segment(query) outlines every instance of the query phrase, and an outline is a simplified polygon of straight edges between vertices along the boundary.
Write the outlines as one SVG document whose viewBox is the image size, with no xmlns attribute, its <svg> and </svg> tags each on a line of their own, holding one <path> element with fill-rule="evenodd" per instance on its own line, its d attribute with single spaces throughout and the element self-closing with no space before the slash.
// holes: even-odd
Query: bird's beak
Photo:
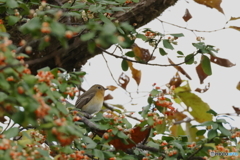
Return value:
<svg viewBox="0 0 240 160">
<path fill-rule="evenodd" d="M 108 90 L 108 88 L 104 88 L 104 90 Z"/>
</svg>

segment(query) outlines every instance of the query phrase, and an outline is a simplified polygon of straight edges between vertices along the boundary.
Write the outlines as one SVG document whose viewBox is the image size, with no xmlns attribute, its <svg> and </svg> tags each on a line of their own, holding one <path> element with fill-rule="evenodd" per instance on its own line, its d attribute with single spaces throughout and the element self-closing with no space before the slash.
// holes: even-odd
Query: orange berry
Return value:
<svg viewBox="0 0 240 160">
<path fill-rule="evenodd" d="M 23 94 L 24 92 L 24 90 L 22 86 L 19 86 L 17 89 L 17 90 L 19 94 Z"/>
<path fill-rule="evenodd" d="M 104 133 L 103 138 L 107 140 L 109 138 L 109 134 L 108 133 Z"/>
<path fill-rule="evenodd" d="M 73 36 L 73 32 L 71 31 L 66 31 L 65 33 L 65 37 L 69 39 L 71 39 Z"/>
</svg>

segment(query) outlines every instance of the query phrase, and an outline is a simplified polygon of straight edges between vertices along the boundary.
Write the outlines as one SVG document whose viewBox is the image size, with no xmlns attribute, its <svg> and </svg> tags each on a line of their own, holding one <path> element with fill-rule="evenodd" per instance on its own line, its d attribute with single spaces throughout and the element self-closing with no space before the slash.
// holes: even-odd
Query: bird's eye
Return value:
<svg viewBox="0 0 240 160">
<path fill-rule="evenodd" d="M 99 89 L 101 89 L 100 85 L 98 88 Z"/>
</svg>

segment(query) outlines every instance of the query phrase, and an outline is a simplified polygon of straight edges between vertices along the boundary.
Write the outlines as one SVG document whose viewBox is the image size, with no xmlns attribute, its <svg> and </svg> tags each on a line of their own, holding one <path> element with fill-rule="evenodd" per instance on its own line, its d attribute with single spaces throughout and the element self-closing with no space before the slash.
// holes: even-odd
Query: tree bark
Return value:
<svg viewBox="0 0 240 160">
<path fill-rule="evenodd" d="M 38 69 L 42 68 L 47 66 L 51 68 L 59 67 L 63 68 L 68 71 L 79 70 L 88 60 L 96 55 L 101 53 L 101 50 L 96 48 L 93 54 L 88 52 L 87 43 L 80 40 L 79 35 L 69 40 L 68 43 L 69 47 L 67 49 L 63 48 L 57 39 L 51 38 L 51 44 L 42 51 L 38 51 L 38 45 L 40 40 L 31 40 L 31 37 L 27 37 L 27 35 L 22 35 L 20 36 L 16 36 L 17 38 L 11 36 L 14 43 L 19 42 L 19 38 L 23 39 L 27 39 L 28 45 L 32 46 L 33 50 L 32 54 L 28 55 L 31 57 L 26 62 L 29 66 L 33 74 L 36 74 Z M 176 0 L 140 0 L 140 2 L 136 3 L 129 4 L 130 9 L 125 12 L 116 12 L 111 16 L 114 17 L 120 22 L 128 22 L 136 28 L 138 28 L 148 23 L 160 15 L 163 11 L 172 6 L 178 1 Z M 47 3 L 56 3 L 60 6 L 62 4 L 61 0 L 52 0 Z M 60 20 L 62 23 L 69 24 L 69 19 L 64 18 Z M 83 19 L 73 23 L 80 25 L 84 23 Z M 18 53 L 23 52 L 25 47 L 22 47 L 17 50 Z"/>
</svg>

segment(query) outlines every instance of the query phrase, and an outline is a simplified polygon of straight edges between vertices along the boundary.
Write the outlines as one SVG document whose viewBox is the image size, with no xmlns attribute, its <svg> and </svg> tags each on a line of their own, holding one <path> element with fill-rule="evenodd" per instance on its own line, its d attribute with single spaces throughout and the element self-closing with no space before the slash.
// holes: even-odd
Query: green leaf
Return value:
<svg viewBox="0 0 240 160">
<path fill-rule="evenodd" d="M 2 92 L 0 92 L 0 102 L 2 102 L 9 97 L 8 96 L 8 95 Z"/>
<path fill-rule="evenodd" d="M 19 17 L 13 16 L 8 16 L 8 24 L 11 26 L 18 22 L 20 19 Z"/>
<path fill-rule="evenodd" d="M 127 71 L 129 67 L 128 64 L 127 60 L 123 59 L 121 65 L 123 71 Z"/>
<path fill-rule="evenodd" d="M 6 138 L 12 138 L 18 135 L 19 131 L 19 128 L 15 127 L 13 128 L 11 128 L 4 132 L 2 133 L 4 134 Z"/>
<path fill-rule="evenodd" d="M 173 141 L 174 142 L 171 142 L 174 146 L 180 150 L 180 153 L 184 159 L 186 157 L 185 152 L 182 147 L 182 145 L 177 142 Z"/>
<path fill-rule="evenodd" d="M 203 42 L 198 42 L 200 43 L 192 43 L 192 45 L 198 49 L 204 49 L 205 45 Z"/>
<path fill-rule="evenodd" d="M 166 126 L 166 121 L 163 121 L 163 123 L 156 126 L 155 127 L 158 134 L 161 134 L 165 132 L 167 125 Z"/>
<path fill-rule="evenodd" d="M 87 143 L 87 148 L 92 149 L 96 148 L 97 144 L 96 142 L 95 142 L 90 138 L 86 136 L 83 137 L 83 141 L 86 145 Z"/>
<path fill-rule="evenodd" d="M 184 34 L 180 33 L 176 34 L 169 34 L 175 37 L 184 37 Z"/>
<path fill-rule="evenodd" d="M 93 152 L 94 157 L 96 157 L 101 160 L 104 160 L 105 158 L 102 150 L 94 149 Z"/>
<path fill-rule="evenodd" d="M 58 22 L 54 21 L 51 23 L 50 22 L 50 27 L 53 34 L 55 34 L 60 37 L 64 36 L 65 34 L 65 26 L 62 24 Z"/>
<path fill-rule="evenodd" d="M 91 39 L 95 36 L 95 32 L 89 32 L 87 33 L 82 35 L 81 38 L 82 41 L 87 41 Z"/>
<path fill-rule="evenodd" d="M 206 112 L 209 113 L 215 116 L 217 116 L 217 114 L 214 110 L 210 109 L 210 110 Z"/>
<path fill-rule="evenodd" d="M 136 36 L 136 38 L 139 38 L 143 40 L 144 41 L 146 41 L 148 38 L 143 34 L 139 34 L 139 32 Z"/>
<path fill-rule="evenodd" d="M 231 132 L 225 128 L 221 125 L 219 125 L 218 128 L 221 132 L 223 134 L 227 136 L 231 136 Z"/>
<path fill-rule="evenodd" d="M 159 51 L 162 56 L 167 55 L 167 51 L 166 53 L 165 51 L 163 48 L 159 48 Z"/>
<path fill-rule="evenodd" d="M 35 17 L 33 18 L 26 23 L 20 27 L 20 30 L 25 33 L 27 33 L 35 31 L 41 28 L 41 24 L 40 19 L 39 17 Z"/>
<path fill-rule="evenodd" d="M 7 0 L 6 3 L 6 5 L 10 8 L 17 8 L 18 6 L 18 4 L 16 0 Z"/>
<path fill-rule="evenodd" d="M 56 104 L 58 110 L 64 114 L 66 114 L 64 115 L 68 114 L 68 112 L 65 106 L 63 104 L 62 106 L 62 102 L 61 104 L 60 102 Z"/>
<path fill-rule="evenodd" d="M 209 129 L 208 135 L 207 133 L 208 139 L 212 139 L 217 136 L 217 130 L 215 130 L 211 129 L 210 131 Z"/>
<path fill-rule="evenodd" d="M 163 45 L 165 48 L 173 50 L 174 49 L 172 45 L 169 41 L 168 39 L 164 39 L 163 41 Z"/>
<path fill-rule="evenodd" d="M 185 59 L 185 63 L 188 64 L 192 64 L 194 61 L 194 54 L 190 54 L 186 56 Z"/>
<path fill-rule="evenodd" d="M 206 130 L 198 130 L 196 133 L 197 136 L 201 136 L 205 134 Z"/>
<path fill-rule="evenodd" d="M 152 142 L 154 141 L 149 141 L 147 144 L 147 146 L 155 148 L 159 148 L 159 144 L 157 143 Z"/>
<path fill-rule="evenodd" d="M 39 148 L 36 148 L 42 156 L 47 157 L 49 157 L 49 154 L 47 150 L 43 150 Z"/>
<path fill-rule="evenodd" d="M 173 140 L 175 139 L 173 137 L 163 136 L 162 135 L 162 140 L 164 140 L 168 142 L 172 141 Z"/>
<path fill-rule="evenodd" d="M 73 151 L 70 146 L 64 146 L 66 147 L 62 147 L 61 146 L 60 151 L 64 153 L 69 154 L 73 153 Z"/>
<path fill-rule="evenodd" d="M 206 56 L 204 55 L 202 55 L 201 64 L 203 70 L 205 74 L 210 75 L 212 74 L 211 65 L 210 59 Z"/>
<path fill-rule="evenodd" d="M 120 130 L 117 134 L 118 137 L 124 139 L 128 139 L 128 136 L 121 131 Z"/>
<path fill-rule="evenodd" d="M 156 89 L 153 89 L 150 93 L 151 96 L 154 97 L 161 93 L 161 92 Z"/>
<path fill-rule="evenodd" d="M 148 123 L 151 127 L 154 123 L 154 121 L 152 115 L 151 117 L 148 117 L 147 120 Z"/>
<path fill-rule="evenodd" d="M 130 51 L 125 54 L 125 55 L 129 57 L 135 57 L 135 55 L 133 51 Z"/>
<path fill-rule="evenodd" d="M 212 121 L 208 121 L 204 122 L 198 125 L 201 126 L 210 126 L 214 124 L 216 124 Z"/>
<path fill-rule="evenodd" d="M 178 51 L 176 52 L 180 55 L 184 55 L 182 51 Z"/>
<path fill-rule="evenodd" d="M 138 0 L 132 0 L 133 2 L 138 3 L 140 1 Z"/>
</svg>

